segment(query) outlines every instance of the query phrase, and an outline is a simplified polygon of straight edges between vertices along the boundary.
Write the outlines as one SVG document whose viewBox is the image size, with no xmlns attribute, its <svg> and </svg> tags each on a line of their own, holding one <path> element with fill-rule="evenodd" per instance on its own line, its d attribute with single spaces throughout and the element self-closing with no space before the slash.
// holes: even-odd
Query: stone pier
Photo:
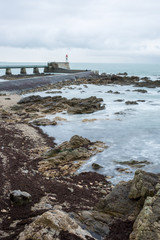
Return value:
<svg viewBox="0 0 160 240">
<path fill-rule="evenodd" d="M 12 74 L 11 69 L 12 68 L 6 68 L 6 75 L 11 75 Z"/>
<path fill-rule="evenodd" d="M 26 75 L 27 74 L 26 69 L 25 67 L 22 67 L 20 71 L 20 74 Z"/>
<path fill-rule="evenodd" d="M 39 74 L 40 72 L 39 73 L 39 68 L 38 67 L 34 67 L 33 70 L 34 75 L 35 74 Z"/>
</svg>

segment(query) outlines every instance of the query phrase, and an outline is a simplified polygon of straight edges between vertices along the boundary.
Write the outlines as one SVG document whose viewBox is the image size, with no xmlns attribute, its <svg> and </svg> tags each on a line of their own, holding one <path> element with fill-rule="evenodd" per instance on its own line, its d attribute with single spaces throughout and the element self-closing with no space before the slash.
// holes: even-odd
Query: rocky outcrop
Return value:
<svg viewBox="0 0 160 240">
<path fill-rule="evenodd" d="M 130 190 L 129 194 L 129 198 L 132 199 L 146 198 L 148 196 L 153 196 L 155 194 L 156 190 L 156 184 L 157 184 L 159 180 L 159 176 L 155 174 L 151 173 L 149 173 L 139 170 L 138 169 L 135 173 L 134 179 L 133 179 Z"/>
<path fill-rule="evenodd" d="M 160 190 L 158 190 L 158 192 L 152 197 L 147 197 L 144 204 L 143 208 L 137 218 L 133 226 L 133 231 L 130 236 L 130 240 L 159 240 L 160 238 L 160 221 L 159 223 L 160 215 Z"/>
<path fill-rule="evenodd" d="M 37 119 L 31 122 L 33 125 L 40 126 L 55 125 L 57 125 L 57 122 L 55 120 L 43 119 Z"/>
<path fill-rule="evenodd" d="M 94 96 L 84 99 L 76 98 L 68 99 L 64 97 L 59 96 L 49 97 L 45 97 L 43 98 L 39 96 L 31 96 L 23 98 L 17 103 L 21 106 L 19 107 L 21 108 L 17 108 L 18 111 L 35 112 L 41 112 L 46 114 L 47 113 L 52 113 L 61 112 L 65 110 L 70 114 L 78 114 L 87 113 L 85 114 L 96 112 L 94 111 L 102 110 L 106 107 L 103 103 L 102 105 L 103 100 L 102 98 L 98 98 Z"/>
<path fill-rule="evenodd" d="M 21 240 L 29 240 L 27 239 L 34 240 L 38 240 L 36 239 L 43 240 L 47 240 L 54 239 L 59 240 L 68 239 L 86 240 L 91 239 L 89 240 L 94 240 L 94 239 L 90 234 L 90 233 L 85 230 L 82 229 L 74 220 L 69 217 L 67 213 L 57 210 L 53 210 L 55 211 L 49 211 L 44 213 L 28 226 L 26 228 L 20 235 L 18 239 Z"/>
<path fill-rule="evenodd" d="M 76 135 L 75 134 L 67 143 L 67 141 L 46 152 L 44 156 L 44 160 L 40 162 L 39 163 L 39 171 L 43 173 L 45 176 L 50 177 L 72 174 L 80 167 L 84 160 L 85 160 L 99 152 L 103 151 L 107 146 L 102 142 L 96 141 L 98 142 L 92 142 L 89 140 L 80 136 Z"/>
</svg>

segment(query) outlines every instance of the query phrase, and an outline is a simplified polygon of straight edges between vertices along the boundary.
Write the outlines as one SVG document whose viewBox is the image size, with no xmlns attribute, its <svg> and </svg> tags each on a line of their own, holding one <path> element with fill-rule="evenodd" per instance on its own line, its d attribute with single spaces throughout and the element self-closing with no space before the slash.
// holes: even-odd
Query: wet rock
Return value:
<svg viewBox="0 0 160 240">
<path fill-rule="evenodd" d="M 115 163 L 122 164 L 122 165 L 126 165 L 137 168 L 140 168 L 146 165 L 150 164 L 151 163 L 146 160 L 142 161 L 133 160 L 129 160 L 131 161 L 122 161 L 124 162 L 120 161 L 115 161 Z"/>
<path fill-rule="evenodd" d="M 49 211 L 36 218 L 37 219 L 33 222 L 21 233 L 20 234 L 18 239 L 21 240 L 26 240 L 30 239 L 35 240 L 40 239 L 38 240 L 47 239 L 45 240 L 53 239 L 60 240 L 65 239 L 88 240 L 86 239 L 94 240 L 91 235 L 88 231 L 84 230 L 77 224 L 75 220 L 70 218 L 67 213 L 64 212 L 59 210 L 55 210 L 53 211 Z"/>
<path fill-rule="evenodd" d="M 128 75 L 128 73 L 126 72 L 122 73 L 117 73 L 117 75 Z"/>
<path fill-rule="evenodd" d="M 155 194 L 156 188 L 155 190 L 156 184 L 157 184 L 159 180 L 159 176 L 155 174 L 146 172 L 141 170 L 137 170 L 135 173 L 134 179 L 133 179 L 130 190 L 129 195 L 128 195 L 130 199 L 138 199 L 142 197 L 142 198 L 146 198 L 148 196 L 153 196 Z"/>
<path fill-rule="evenodd" d="M 118 100 L 114 100 L 114 102 L 123 102 L 125 100 L 123 99 L 116 99 Z"/>
<path fill-rule="evenodd" d="M 128 194 L 129 194 L 132 182 L 130 181 L 128 182 L 122 182 L 117 185 L 113 188 L 112 192 L 108 194 L 105 198 L 100 200 L 96 207 L 98 207 L 96 209 L 101 212 L 108 214 L 112 216 L 119 217 L 127 217 L 127 218 L 132 216 L 133 220 L 137 216 L 139 212 L 141 207 L 138 201 L 133 200 L 129 199 Z"/>
<path fill-rule="evenodd" d="M 52 120 L 52 121 L 48 119 L 37 119 L 32 122 L 33 125 L 42 126 L 52 125 L 56 125 L 58 123 L 54 120 Z"/>
<path fill-rule="evenodd" d="M 128 105 L 137 105 L 138 104 L 137 101 L 126 101 L 125 104 Z"/>
<path fill-rule="evenodd" d="M 89 140 L 80 136 L 76 135 L 75 134 L 67 143 L 67 141 L 46 152 L 44 156 L 44 160 L 39 163 L 39 171 L 43 172 L 45 176 L 49 176 L 51 177 L 63 175 L 67 175 L 67 174 L 75 172 L 80 166 L 82 162 L 98 152 L 100 152 L 104 150 L 107 146 L 102 142 L 92 142 Z M 56 171 L 58 167 L 59 171 Z M 54 168 L 56 169 L 54 172 Z"/>
<path fill-rule="evenodd" d="M 94 163 L 93 162 L 92 167 L 94 170 L 99 170 L 100 168 L 104 168 L 102 166 L 96 163 Z"/>
<path fill-rule="evenodd" d="M 134 92 L 147 93 L 147 90 L 141 89 L 137 89 L 132 92 Z"/>
<path fill-rule="evenodd" d="M 75 98 L 71 99 L 71 101 L 67 110 L 68 113 L 71 114 L 77 114 L 92 113 L 99 110 L 103 110 L 105 108 L 105 104 L 101 105 L 101 103 L 103 100 L 102 98 L 90 97 L 89 98 L 83 99 L 80 100 Z"/>
<path fill-rule="evenodd" d="M 11 192 L 10 195 L 10 200 L 15 204 L 20 205 L 24 205 L 30 202 L 31 202 L 31 195 L 28 193 L 23 191 L 17 190 L 15 190 Z"/>
</svg>

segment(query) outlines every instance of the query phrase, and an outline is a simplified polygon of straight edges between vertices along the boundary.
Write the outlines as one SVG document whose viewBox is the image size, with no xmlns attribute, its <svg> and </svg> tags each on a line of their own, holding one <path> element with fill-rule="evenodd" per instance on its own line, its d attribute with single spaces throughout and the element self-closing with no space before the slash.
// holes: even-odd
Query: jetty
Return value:
<svg viewBox="0 0 160 240">
<path fill-rule="evenodd" d="M 51 63 L 41 64 L 17 64 L 5 65 L 0 65 L 0 69 L 5 69 L 5 74 L 8 75 L 12 75 L 12 69 L 20 69 L 20 74 L 23 75 L 27 75 L 27 69 L 33 69 L 33 74 L 40 74 L 40 73 L 39 69 L 43 69 L 43 72 L 46 73 L 74 73 L 83 72 L 87 70 L 80 70 L 70 69 L 70 67 L 69 62 L 49 62 Z"/>
</svg>

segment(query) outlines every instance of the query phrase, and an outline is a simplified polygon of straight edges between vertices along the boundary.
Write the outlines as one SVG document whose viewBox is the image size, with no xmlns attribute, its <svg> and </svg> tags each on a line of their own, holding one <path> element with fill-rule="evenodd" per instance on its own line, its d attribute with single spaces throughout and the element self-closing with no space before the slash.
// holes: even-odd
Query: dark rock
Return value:
<svg viewBox="0 0 160 240">
<path fill-rule="evenodd" d="M 96 163 L 94 163 L 93 162 L 92 167 L 94 170 L 99 170 L 97 169 L 104 168 L 102 166 Z"/>
<path fill-rule="evenodd" d="M 132 160 L 130 161 L 122 161 L 124 162 L 120 161 L 116 161 L 114 162 L 120 164 L 124 165 L 128 165 L 132 167 L 136 167 L 139 168 L 149 164 L 151 163 L 146 160 L 142 161 Z"/>
<path fill-rule="evenodd" d="M 132 91 L 134 92 L 147 93 L 147 90 L 141 89 L 137 89 L 137 90 Z"/>
<path fill-rule="evenodd" d="M 31 95 L 33 96 L 29 96 L 21 99 L 18 103 L 19 104 L 23 104 L 33 102 L 37 102 L 42 100 L 42 97 L 38 95 Z"/>
<path fill-rule="evenodd" d="M 29 193 L 22 191 L 19 190 L 15 190 L 11 192 L 10 195 L 10 199 L 14 204 L 21 205 L 25 205 L 30 202 L 31 202 L 31 195 Z"/>
<path fill-rule="evenodd" d="M 138 104 L 137 101 L 126 101 L 125 104 L 128 105 L 137 105 Z"/>
</svg>

